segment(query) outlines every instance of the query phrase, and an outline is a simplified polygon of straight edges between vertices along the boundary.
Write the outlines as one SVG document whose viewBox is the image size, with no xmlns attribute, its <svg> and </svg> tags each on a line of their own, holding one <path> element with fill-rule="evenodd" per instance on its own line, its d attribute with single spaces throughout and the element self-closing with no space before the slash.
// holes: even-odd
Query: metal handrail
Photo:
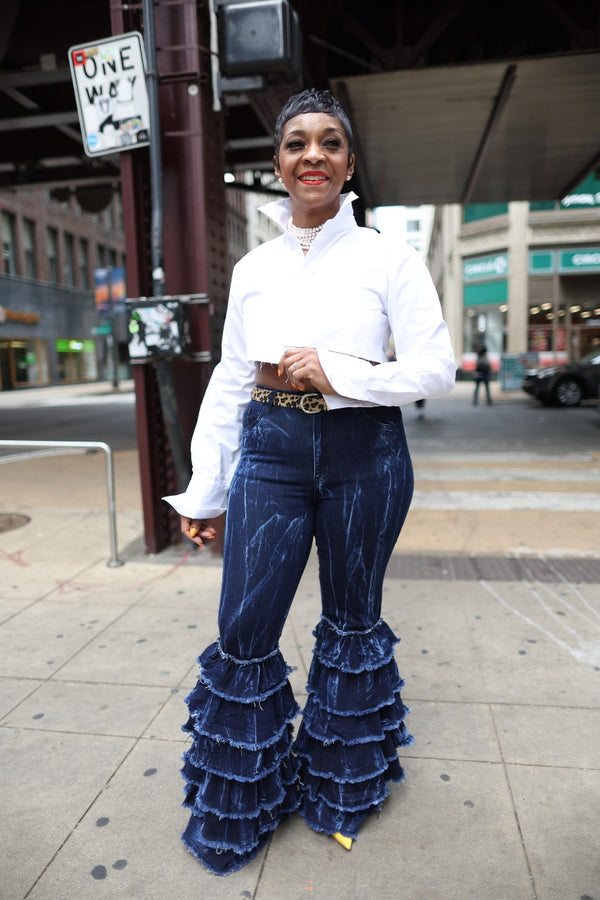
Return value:
<svg viewBox="0 0 600 900">
<path fill-rule="evenodd" d="M 104 442 L 88 441 L 43 441 L 27 440 L 23 441 L 11 440 L 0 440 L 0 447 L 53 448 L 101 449 L 106 455 L 106 468 L 110 548 L 111 556 L 106 565 L 110 567 L 121 567 L 125 563 L 118 557 L 117 544 L 116 517 L 115 488 L 113 457 L 112 448 Z"/>
</svg>

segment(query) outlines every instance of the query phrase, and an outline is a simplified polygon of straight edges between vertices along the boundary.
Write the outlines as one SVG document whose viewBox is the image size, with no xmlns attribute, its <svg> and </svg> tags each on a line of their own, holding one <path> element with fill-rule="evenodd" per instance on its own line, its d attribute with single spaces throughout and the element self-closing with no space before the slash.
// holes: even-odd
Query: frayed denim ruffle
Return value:
<svg viewBox="0 0 600 900">
<path fill-rule="evenodd" d="M 369 812 L 380 808 L 389 791 L 388 783 L 403 781 L 404 773 L 397 756 L 397 747 L 410 745 L 413 740 L 402 721 L 409 710 L 402 702 L 400 691 L 403 685 L 394 658 L 394 646 L 399 640 L 382 619 L 366 631 L 342 630 L 323 617 L 315 631 L 316 643 L 307 688 L 309 695 L 294 748 L 301 762 L 302 802 L 300 813 L 314 830 L 331 834 L 338 831 L 354 839 Z"/>
<path fill-rule="evenodd" d="M 253 858 L 282 819 L 298 807 L 300 800 L 297 783 L 298 763 L 291 755 L 292 732 L 291 721 L 300 712 L 287 679 L 289 670 L 279 650 L 260 660 L 237 660 L 227 654 L 215 642 L 199 658 L 201 669 L 199 681 L 187 698 L 190 716 L 184 728 L 193 736 L 193 743 L 184 755 L 182 773 L 187 783 L 184 805 L 191 811 L 191 817 L 182 839 L 187 848 L 213 872 L 224 875 L 236 870 Z"/>
</svg>

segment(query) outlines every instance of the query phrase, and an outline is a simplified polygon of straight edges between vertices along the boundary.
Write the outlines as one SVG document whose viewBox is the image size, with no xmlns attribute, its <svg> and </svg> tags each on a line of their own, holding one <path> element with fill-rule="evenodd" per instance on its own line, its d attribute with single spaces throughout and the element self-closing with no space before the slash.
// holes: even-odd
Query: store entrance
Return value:
<svg viewBox="0 0 600 900">
<path fill-rule="evenodd" d="M 11 371 L 10 360 L 10 351 L 9 344 L 5 342 L 0 342 L 0 390 L 9 390 L 14 388 L 13 380 Z"/>
</svg>

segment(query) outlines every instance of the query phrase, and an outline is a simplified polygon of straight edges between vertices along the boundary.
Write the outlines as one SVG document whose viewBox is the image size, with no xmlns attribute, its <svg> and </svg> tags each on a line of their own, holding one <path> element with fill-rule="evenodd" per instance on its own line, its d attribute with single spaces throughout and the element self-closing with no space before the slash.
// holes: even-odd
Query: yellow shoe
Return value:
<svg viewBox="0 0 600 900">
<path fill-rule="evenodd" d="M 353 843 L 353 839 L 345 836 L 338 832 L 333 834 L 332 836 L 342 847 L 348 851 L 350 851 Z"/>
</svg>

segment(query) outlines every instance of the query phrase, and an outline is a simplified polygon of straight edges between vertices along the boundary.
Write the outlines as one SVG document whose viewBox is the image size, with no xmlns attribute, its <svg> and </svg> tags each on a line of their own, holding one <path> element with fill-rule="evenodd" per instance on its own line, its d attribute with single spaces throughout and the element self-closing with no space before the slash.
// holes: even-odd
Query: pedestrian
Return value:
<svg viewBox="0 0 600 900">
<path fill-rule="evenodd" d="M 474 376 L 475 384 L 473 399 L 473 405 L 478 405 L 478 396 L 480 385 L 484 383 L 487 404 L 491 406 L 492 402 L 490 391 L 490 383 L 492 371 L 490 362 L 487 353 L 487 347 L 481 346 L 477 353 L 476 367 Z"/>
<path fill-rule="evenodd" d="M 221 356 L 204 396 L 192 442 L 193 476 L 185 493 L 166 498 L 181 515 L 182 532 L 200 546 L 215 534 L 206 521 L 227 510 L 217 639 L 200 655 L 200 679 L 188 698 L 191 744 L 184 757 L 185 803 L 191 814 L 182 841 L 213 872 L 227 875 L 252 859 L 285 816 L 297 809 L 312 829 L 332 836 L 349 850 L 368 813 L 381 807 L 391 781 L 401 781 L 404 774 L 395 749 L 413 741 L 403 722 L 407 710 L 401 701 L 401 681 L 393 656 L 397 638 L 381 616 L 383 576 L 412 499 L 413 476 L 399 405 L 448 393 L 454 383 L 455 363 L 437 295 L 421 257 L 406 245 L 391 251 L 376 230 L 358 227 L 351 208 L 355 193 L 340 194 L 355 168 L 351 125 L 331 92 L 310 89 L 289 98 L 275 127 L 275 172 L 290 196 L 261 208 L 282 227 L 283 234 L 251 251 L 234 267 Z M 302 722 L 293 742 L 291 722 L 299 712 L 279 645 L 282 630 L 314 540 L 317 546 L 322 605 Z M 392 333 L 398 360 L 389 363 L 385 351 Z"/>
</svg>

